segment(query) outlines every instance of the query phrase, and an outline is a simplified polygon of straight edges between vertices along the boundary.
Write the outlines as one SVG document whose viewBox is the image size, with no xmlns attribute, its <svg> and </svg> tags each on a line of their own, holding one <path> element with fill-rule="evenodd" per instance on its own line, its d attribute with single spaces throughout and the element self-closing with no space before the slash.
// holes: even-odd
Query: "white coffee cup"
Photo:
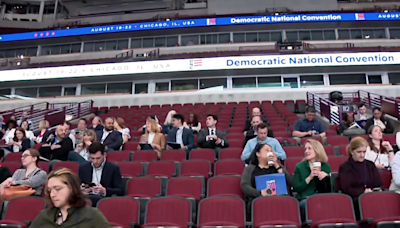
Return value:
<svg viewBox="0 0 400 228">
<path fill-rule="evenodd" d="M 313 167 L 321 167 L 321 162 L 313 162 Z"/>
</svg>

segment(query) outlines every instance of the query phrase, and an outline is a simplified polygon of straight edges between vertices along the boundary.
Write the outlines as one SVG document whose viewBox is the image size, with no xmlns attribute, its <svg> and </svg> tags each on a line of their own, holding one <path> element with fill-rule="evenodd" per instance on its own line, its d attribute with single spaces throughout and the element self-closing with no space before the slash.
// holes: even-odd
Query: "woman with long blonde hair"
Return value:
<svg viewBox="0 0 400 228">
<path fill-rule="evenodd" d="M 164 150 L 165 146 L 165 136 L 161 133 L 159 128 L 158 125 L 155 120 L 149 120 L 146 126 L 146 133 L 142 135 L 140 141 L 139 140 L 140 145 L 138 145 L 138 150 L 142 149 L 146 149 L 141 146 L 142 145 L 144 145 L 149 144 L 157 154 L 160 159 L 161 157 L 162 151 Z"/>
</svg>

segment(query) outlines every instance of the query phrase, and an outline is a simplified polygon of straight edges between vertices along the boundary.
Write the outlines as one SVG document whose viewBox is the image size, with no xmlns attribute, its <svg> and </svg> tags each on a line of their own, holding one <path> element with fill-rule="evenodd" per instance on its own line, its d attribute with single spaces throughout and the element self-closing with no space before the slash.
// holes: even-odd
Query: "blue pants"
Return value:
<svg viewBox="0 0 400 228">
<path fill-rule="evenodd" d="M 71 161 L 75 161 L 79 163 L 81 165 L 87 163 L 87 161 L 78 153 L 74 151 L 70 151 L 72 152 L 69 152 L 68 156 L 68 160 Z"/>
</svg>

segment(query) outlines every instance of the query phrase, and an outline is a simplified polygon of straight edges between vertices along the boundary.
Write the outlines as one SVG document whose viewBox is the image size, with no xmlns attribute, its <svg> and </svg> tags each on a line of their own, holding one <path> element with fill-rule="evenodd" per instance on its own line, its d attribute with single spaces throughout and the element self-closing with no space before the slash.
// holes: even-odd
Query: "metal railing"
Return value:
<svg viewBox="0 0 400 228">
<path fill-rule="evenodd" d="M 342 121 L 342 117 L 341 113 L 343 112 L 343 107 L 332 102 L 328 99 L 320 95 L 314 93 L 308 92 L 307 93 L 307 104 L 310 106 L 314 106 L 316 110 L 316 112 L 322 116 L 328 119 L 330 124 L 333 124 L 338 125 Z"/>
<path fill-rule="evenodd" d="M 357 93 L 358 99 L 360 102 L 364 102 L 368 108 L 372 108 L 377 107 L 381 108 L 383 112 L 387 114 L 400 120 L 400 100 L 399 100 L 395 98 L 383 96 L 378 94 L 369 92 L 367 91 L 359 90 Z"/>
</svg>

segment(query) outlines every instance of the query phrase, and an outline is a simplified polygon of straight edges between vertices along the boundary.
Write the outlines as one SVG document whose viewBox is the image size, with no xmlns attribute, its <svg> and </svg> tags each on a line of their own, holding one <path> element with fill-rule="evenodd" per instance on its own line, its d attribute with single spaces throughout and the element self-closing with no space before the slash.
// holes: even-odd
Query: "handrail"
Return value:
<svg viewBox="0 0 400 228">
<path fill-rule="evenodd" d="M 323 117 L 327 118 L 331 124 L 339 125 L 342 120 L 342 116 L 341 114 L 343 111 L 343 106 L 335 104 L 328 99 L 325 98 L 321 96 L 311 92 L 307 92 L 307 104 L 310 106 L 314 106 L 314 109 L 315 107 L 317 113 L 321 115 Z"/>
</svg>

